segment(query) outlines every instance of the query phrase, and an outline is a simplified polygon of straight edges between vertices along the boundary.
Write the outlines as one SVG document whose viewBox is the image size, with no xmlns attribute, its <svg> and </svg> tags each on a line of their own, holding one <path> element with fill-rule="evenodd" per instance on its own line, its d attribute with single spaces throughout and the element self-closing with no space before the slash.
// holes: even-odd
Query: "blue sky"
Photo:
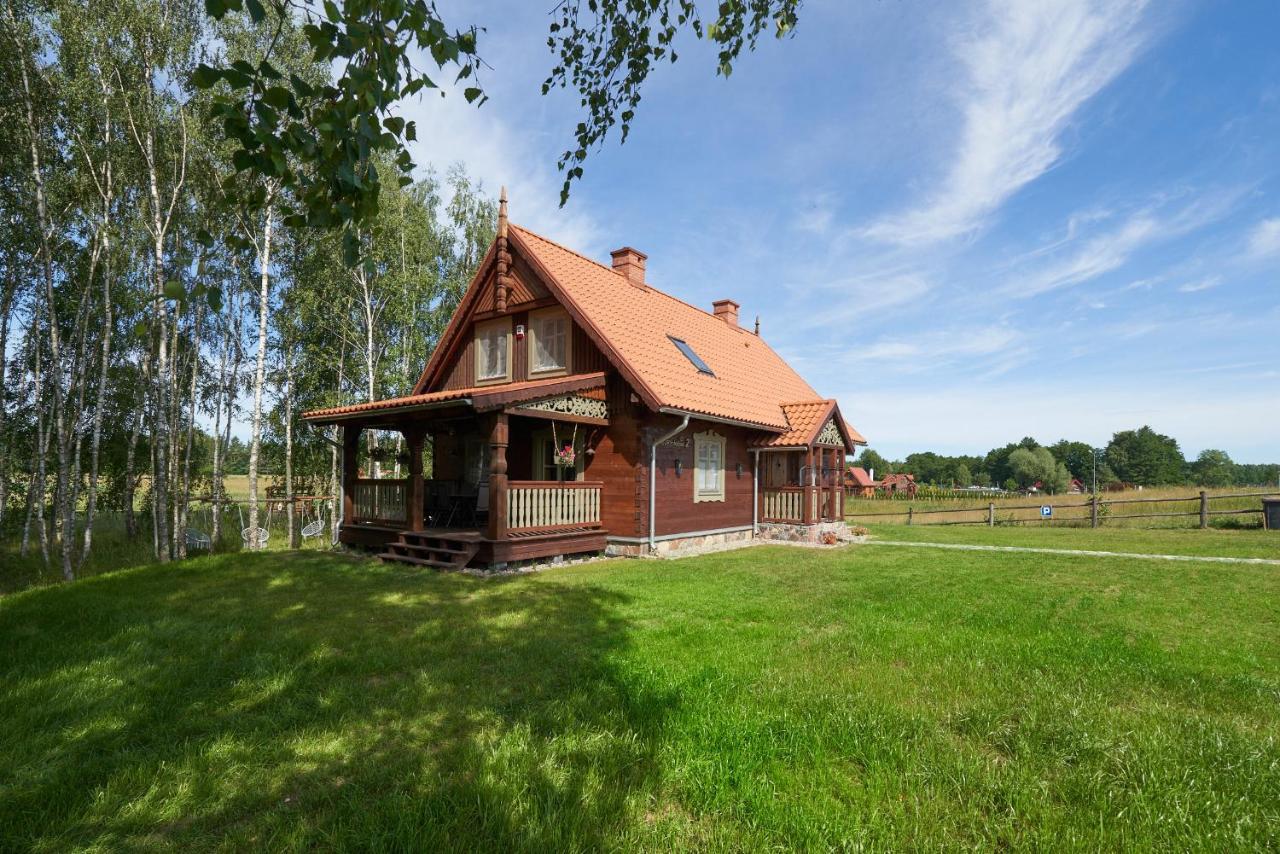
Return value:
<svg viewBox="0 0 1280 854">
<path fill-rule="evenodd" d="M 1188 455 L 1217 446 L 1244 462 L 1280 461 L 1280 37 L 1280 3 L 1000 0 L 926 5 L 906 0 L 810 1 L 793 38 L 763 43 L 727 80 L 713 75 L 714 55 L 705 44 L 684 43 L 679 62 L 652 75 L 627 144 L 614 138 L 592 156 L 567 208 L 559 209 L 556 161 L 580 115 L 571 93 L 538 94 L 548 67 L 546 4 L 445 4 L 451 22 L 481 24 L 487 103 L 477 110 L 457 97 L 426 97 L 404 111 L 418 122 L 417 160 L 442 166 L 460 159 L 491 188 L 510 187 L 512 219 L 607 262 L 609 249 L 628 244 L 647 252 L 650 281 L 699 305 L 727 296 L 741 302 L 744 324 L 760 314 L 763 334 L 888 457 L 920 450 L 978 453 L 1029 434 L 1047 443 L 1063 437 L 1104 444 L 1114 431 L 1146 424 L 1177 437 Z"/>
</svg>

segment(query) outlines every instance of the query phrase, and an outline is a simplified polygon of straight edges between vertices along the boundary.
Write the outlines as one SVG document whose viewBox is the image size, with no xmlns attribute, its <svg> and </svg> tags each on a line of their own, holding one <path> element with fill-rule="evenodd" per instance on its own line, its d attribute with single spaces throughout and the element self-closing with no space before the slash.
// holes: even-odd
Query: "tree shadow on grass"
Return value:
<svg viewBox="0 0 1280 854">
<path fill-rule="evenodd" d="M 583 849 L 614 845 L 658 781 L 657 747 L 671 698 L 625 666 L 629 636 L 624 595 L 569 578 L 531 577 L 495 580 L 414 572 L 322 555 L 231 556 L 113 575 L 0 602 L 1 716 L 8 721 L 0 745 L 10 759 L 0 771 L 0 847 L 182 847 L 192 845 L 328 847 Z"/>
</svg>

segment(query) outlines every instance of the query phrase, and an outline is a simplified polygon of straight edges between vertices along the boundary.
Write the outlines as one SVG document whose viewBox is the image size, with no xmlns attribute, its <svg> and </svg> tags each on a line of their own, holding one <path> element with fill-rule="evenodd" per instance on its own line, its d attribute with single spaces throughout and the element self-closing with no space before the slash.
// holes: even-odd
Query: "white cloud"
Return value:
<svg viewBox="0 0 1280 854">
<path fill-rule="evenodd" d="M 1194 293 L 1211 289 L 1217 287 L 1222 284 L 1223 278 L 1218 275 L 1214 275 L 1196 281 L 1184 283 L 1176 289 L 1181 293 Z"/>
<path fill-rule="evenodd" d="M 1245 193 L 1237 189 L 1208 192 L 1170 213 L 1167 202 L 1143 209 L 1122 220 L 1114 229 L 1087 237 L 1078 250 L 1062 259 L 1039 266 L 1027 274 L 1013 277 L 1002 291 L 1007 294 L 1023 298 L 1033 297 L 1047 292 L 1085 283 L 1122 267 L 1142 248 L 1189 234 L 1225 216 Z M 1127 285 L 1124 290 L 1148 287 L 1159 279 L 1148 277 Z M 1073 219 L 1068 229 L 1074 233 L 1078 226 Z"/>
<path fill-rule="evenodd" d="M 1280 254 L 1280 217 L 1262 220 L 1252 231 L 1248 239 L 1249 254 L 1256 258 L 1260 258 Z"/>
<path fill-rule="evenodd" d="M 433 93 L 408 101 L 398 114 L 417 123 L 417 141 L 408 145 L 415 160 L 420 166 L 431 165 L 441 172 L 456 161 L 464 163 L 471 177 L 482 179 L 487 191 L 496 198 L 499 186 L 507 186 L 512 221 L 549 236 L 556 241 L 583 251 L 593 251 L 601 239 L 600 226 L 579 200 L 573 199 L 563 210 L 559 206 L 561 177 L 555 167 L 555 153 L 540 135 L 513 127 L 502 104 L 513 96 L 504 91 L 495 91 L 490 101 L 478 107 L 467 103 L 459 91 L 450 91 L 444 99 Z"/>
<path fill-rule="evenodd" d="M 920 207 L 874 222 L 864 233 L 875 240 L 907 245 L 926 244 L 969 234 L 978 229 L 1008 198 L 1053 166 L 1062 155 L 1060 136 L 1077 110 L 1130 64 L 1144 41 L 1137 29 L 1146 0 L 1056 0 L 1033 3 L 1016 0 L 988 0 L 985 19 L 974 26 L 972 35 L 957 42 L 956 53 L 965 73 L 956 93 L 964 122 L 954 160 L 940 185 Z"/>
</svg>

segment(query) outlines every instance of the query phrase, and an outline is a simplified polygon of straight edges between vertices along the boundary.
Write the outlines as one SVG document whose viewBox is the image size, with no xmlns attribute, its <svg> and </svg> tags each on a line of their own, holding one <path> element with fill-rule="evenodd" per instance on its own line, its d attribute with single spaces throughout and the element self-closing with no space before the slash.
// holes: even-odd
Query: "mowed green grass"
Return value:
<svg viewBox="0 0 1280 854">
<path fill-rule="evenodd" d="M 764 547 L 679 561 L 611 561 L 498 579 L 410 571 L 322 553 L 226 555 L 115 573 L 0 598 L 0 849 L 68 850 L 301 849 L 498 850 L 848 848 L 1254 849 L 1275 847 L 1280 817 L 1280 575 L 1275 568 L 866 546 L 830 551 Z"/>
</svg>

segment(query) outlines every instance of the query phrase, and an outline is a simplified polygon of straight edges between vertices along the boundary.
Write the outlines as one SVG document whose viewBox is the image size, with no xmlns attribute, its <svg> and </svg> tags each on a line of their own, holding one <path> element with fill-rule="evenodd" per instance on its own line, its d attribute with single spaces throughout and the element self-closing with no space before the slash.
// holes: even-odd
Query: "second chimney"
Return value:
<svg viewBox="0 0 1280 854">
<path fill-rule="evenodd" d="M 713 307 L 714 315 L 722 320 L 731 326 L 738 327 L 738 318 L 739 304 L 731 299 L 718 300 L 713 302 Z"/>
<path fill-rule="evenodd" d="M 631 247 L 624 247 L 611 252 L 613 270 L 626 276 L 632 284 L 642 288 L 646 287 L 645 278 L 645 270 L 647 255 Z"/>
</svg>

